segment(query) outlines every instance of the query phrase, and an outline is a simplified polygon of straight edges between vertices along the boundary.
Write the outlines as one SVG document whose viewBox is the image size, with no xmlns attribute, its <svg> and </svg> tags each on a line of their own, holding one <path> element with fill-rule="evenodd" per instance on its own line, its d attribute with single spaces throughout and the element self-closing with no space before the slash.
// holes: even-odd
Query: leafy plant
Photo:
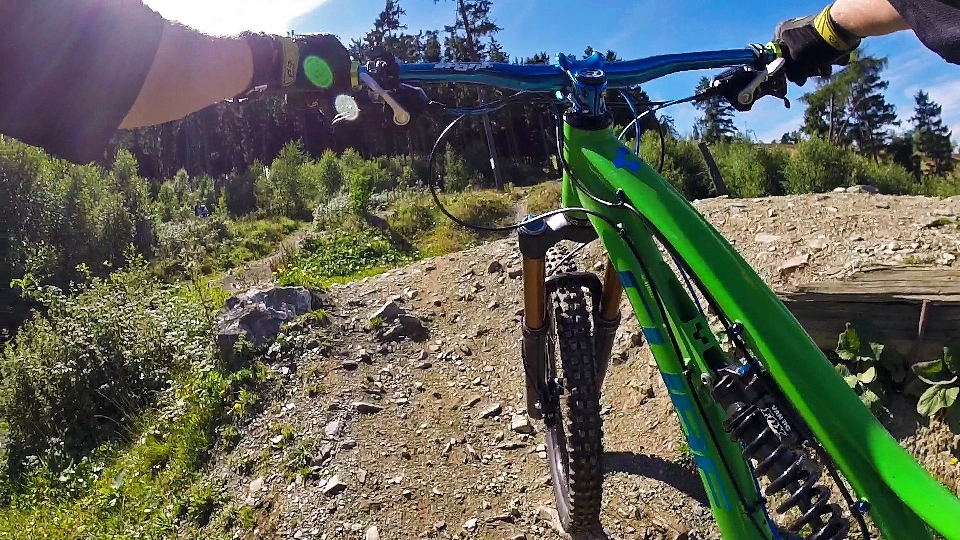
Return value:
<svg viewBox="0 0 960 540">
<path fill-rule="evenodd" d="M 956 406 L 960 392 L 960 347 L 945 347 L 941 358 L 932 361 L 918 363 L 912 366 L 913 371 L 921 382 L 930 386 L 920 395 L 916 411 L 923 416 L 930 417 L 945 409 L 955 415 L 960 414 L 960 406 Z"/>
<path fill-rule="evenodd" d="M 886 350 L 883 344 L 863 339 L 856 329 L 848 323 L 846 329 L 839 337 L 834 359 L 835 368 L 850 388 L 854 390 L 866 406 L 876 415 L 883 410 L 883 397 L 890 385 L 902 383 L 906 377 L 905 359 L 893 350 Z"/>
</svg>

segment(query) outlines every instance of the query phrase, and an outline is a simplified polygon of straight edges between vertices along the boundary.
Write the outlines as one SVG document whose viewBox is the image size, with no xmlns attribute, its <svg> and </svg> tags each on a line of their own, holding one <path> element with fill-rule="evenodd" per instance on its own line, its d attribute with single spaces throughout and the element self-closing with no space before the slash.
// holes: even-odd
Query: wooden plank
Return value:
<svg viewBox="0 0 960 540">
<path fill-rule="evenodd" d="M 926 360 L 938 357 L 946 344 L 960 341 L 960 270 L 955 269 L 919 266 L 875 267 L 844 280 L 819 282 L 777 292 L 784 303 L 820 347 L 833 349 L 847 321 L 868 334 L 870 339 L 874 339 L 912 359 Z M 921 346 L 917 349 L 918 330 L 923 302 L 927 302 L 926 326 Z"/>
</svg>

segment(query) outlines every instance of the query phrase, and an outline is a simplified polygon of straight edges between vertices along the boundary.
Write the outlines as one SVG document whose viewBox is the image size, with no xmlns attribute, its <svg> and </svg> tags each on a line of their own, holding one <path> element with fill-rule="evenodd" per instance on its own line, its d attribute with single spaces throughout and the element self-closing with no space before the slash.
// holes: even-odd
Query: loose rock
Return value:
<svg viewBox="0 0 960 540">
<path fill-rule="evenodd" d="M 335 476 L 330 478 L 322 490 L 323 494 L 327 496 L 334 496 L 342 492 L 347 488 L 347 484 L 340 480 L 339 476 Z"/>
<path fill-rule="evenodd" d="M 364 402 L 356 402 L 352 404 L 356 411 L 361 414 L 375 414 L 381 412 L 384 408 L 375 404 Z"/>
<path fill-rule="evenodd" d="M 498 403 L 483 410 L 480 415 L 480 418 L 492 418 L 501 414 L 502 410 L 502 406 Z"/>
</svg>

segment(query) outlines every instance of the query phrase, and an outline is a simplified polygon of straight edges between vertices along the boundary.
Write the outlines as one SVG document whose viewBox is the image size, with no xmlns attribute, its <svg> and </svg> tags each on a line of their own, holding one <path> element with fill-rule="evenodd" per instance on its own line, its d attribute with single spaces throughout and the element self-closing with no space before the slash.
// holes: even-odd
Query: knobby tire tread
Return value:
<svg viewBox="0 0 960 540">
<path fill-rule="evenodd" d="M 600 412 L 600 395 L 596 384 L 597 364 L 595 357 L 591 328 L 591 318 L 584 289 L 559 288 L 549 300 L 554 312 L 554 321 L 558 342 L 557 350 L 562 371 L 563 396 L 559 403 L 560 411 L 557 427 L 560 432 L 547 444 L 551 464 L 558 462 L 554 454 L 561 451 L 559 462 L 566 462 L 566 475 L 551 466 L 557 505 L 564 529 L 568 532 L 594 532 L 600 529 L 603 471 L 602 423 Z M 548 255 L 548 268 L 560 261 L 566 253 L 563 249 L 554 248 Z M 557 271 L 563 273 L 576 271 L 576 264 L 567 260 Z M 562 452 L 559 446 L 564 440 L 566 452 Z M 566 490 L 561 484 L 566 480 Z"/>
</svg>

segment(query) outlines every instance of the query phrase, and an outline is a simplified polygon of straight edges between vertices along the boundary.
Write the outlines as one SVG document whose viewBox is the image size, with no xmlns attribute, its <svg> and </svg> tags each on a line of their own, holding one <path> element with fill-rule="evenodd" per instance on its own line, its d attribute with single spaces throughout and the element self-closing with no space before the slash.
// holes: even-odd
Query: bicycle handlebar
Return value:
<svg viewBox="0 0 960 540">
<path fill-rule="evenodd" d="M 472 83 L 519 91 L 542 92 L 559 91 L 569 87 L 571 80 L 561 67 L 554 65 L 527 65 L 485 62 L 473 63 L 437 63 L 399 64 L 400 82 L 410 84 L 451 83 Z M 758 59 L 757 51 L 749 48 L 741 49 L 662 55 L 628 61 L 608 62 L 603 67 L 609 88 L 625 88 L 637 85 L 671 74 L 684 71 L 733 67 L 755 63 Z"/>
</svg>

